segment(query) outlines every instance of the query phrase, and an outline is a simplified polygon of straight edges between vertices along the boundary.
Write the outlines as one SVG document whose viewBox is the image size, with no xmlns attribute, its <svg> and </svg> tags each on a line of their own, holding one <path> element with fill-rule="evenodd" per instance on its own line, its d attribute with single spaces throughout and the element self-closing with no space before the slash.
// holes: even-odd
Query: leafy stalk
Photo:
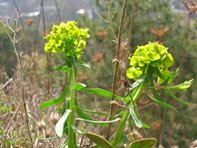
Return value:
<svg viewBox="0 0 197 148">
<path fill-rule="evenodd" d="M 117 130 L 113 139 L 112 144 L 113 146 L 117 146 L 120 140 L 120 138 L 122 134 L 121 134 L 125 125 L 127 120 L 129 116 L 129 112 L 130 111 L 126 110 L 125 114 L 124 114 L 119 123 Z"/>
<path fill-rule="evenodd" d="M 114 137 L 112 143 L 113 146 L 117 146 L 120 140 L 122 134 L 120 133 L 122 132 L 124 127 L 125 127 L 125 125 L 130 113 L 129 110 L 126 110 L 126 111 L 120 121 L 118 126 Z M 142 82 L 139 87 L 135 88 L 137 89 L 137 91 L 133 91 L 136 93 L 132 94 L 131 95 L 133 102 L 131 102 L 131 104 L 136 102 L 141 94 L 142 90 L 143 90 L 144 82 Z"/>
<path fill-rule="evenodd" d="M 70 71 L 70 103 L 69 108 L 71 111 L 70 116 L 69 114 L 68 127 L 68 147 L 70 148 L 74 148 L 76 144 L 75 143 L 75 133 L 72 128 L 72 127 L 74 124 L 75 107 L 75 90 L 74 88 L 76 76 L 75 73 L 75 67 L 73 63 L 72 64 L 72 69 Z"/>
</svg>

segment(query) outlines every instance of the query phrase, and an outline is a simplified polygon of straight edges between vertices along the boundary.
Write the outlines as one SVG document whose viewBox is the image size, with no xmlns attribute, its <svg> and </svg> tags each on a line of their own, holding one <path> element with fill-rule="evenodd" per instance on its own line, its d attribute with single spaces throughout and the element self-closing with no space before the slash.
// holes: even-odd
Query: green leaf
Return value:
<svg viewBox="0 0 197 148">
<path fill-rule="evenodd" d="M 87 137 L 93 142 L 102 148 L 114 148 L 109 142 L 102 137 L 93 133 L 87 132 L 86 132 L 83 134 Z"/>
<path fill-rule="evenodd" d="M 72 69 L 71 68 L 64 64 L 62 65 L 61 65 L 53 69 L 53 70 L 58 71 L 63 70 L 61 71 L 68 72 Z"/>
<path fill-rule="evenodd" d="M 185 82 L 178 85 L 168 87 L 169 90 L 178 90 L 185 91 L 191 86 L 193 79 L 192 79 L 188 81 L 185 81 Z"/>
<path fill-rule="evenodd" d="M 107 124 L 119 121 L 120 119 L 121 118 L 117 118 L 113 120 L 107 121 L 100 121 L 90 120 L 79 118 L 75 118 L 75 120 L 88 122 L 91 123 L 99 125 L 104 126 Z"/>
<path fill-rule="evenodd" d="M 130 113 L 131 116 L 135 124 L 138 128 L 150 128 L 150 126 L 145 123 L 142 122 L 138 115 L 137 110 L 137 106 L 131 105 L 129 109 Z"/>
<path fill-rule="evenodd" d="M 112 93 L 109 91 L 99 88 L 85 88 L 81 91 L 83 91 L 87 93 L 94 94 L 107 98 L 111 99 L 114 94 L 114 96 L 117 101 L 118 100 L 123 100 L 123 98 Z"/>
<path fill-rule="evenodd" d="M 79 130 L 74 126 L 72 126 L 73 130 L 77 133 L 85 136 L 88 138 L 98 146 L 95 146 L 95 148 L 114 148 L 109 142 L 99 135 L 93 134 L 95 133 L 88 132 L 84 132 L 80 130 Z"/>
<path fill-rule="evenodd" d="M 135 88 L 131 94 L 126 96 L 126 99 L 125 97 L 124 102 L 127 104 L 132 101 L 131 100 L 132 98 L 134 102 L 136 102 L 139 96 L 138 96 L 140 93 L 141 90 L 142 92 L 143 84 L 144 81 L 143 81 L 136 87 Z"/>
<path fill-rule="evenodd" d="M 179 102 L 185 105 L 189 105 L 189 102 L 184 101 L 175 96 L 171 91 L 167 89 L 168 94 L 167 92 L 167 94 L 178 102 Z"/>
<path fill-rule="evenodd" d="M 156 97 L 156 99 L 149 95 L 150 99 L 151 99 L 160 106 L 166 108 L 173 110 L 177 112 L 178 112 L 174 107 L 169 104 L 164 102 L 165 101 L 160 101 L 164 99 L 157 99 Z"/>
<path fill-rule="evenodd" d="M 171 105 L 164 102 L 164 98 L 163 100 L 158 94 L 155 89 L 154 83 L 152 78 L 149 74 L 147 81 L 148 79 L 148 83 L 149 82 L 151 87 L 151 91 L 153 95 L 153 97 L 149 95 L 150 99 L 152 99 L 154 102 L 163 107 L 166 108 L 173 110 L 177 112 L 177 110 L 172 106 Z"/>
<path fill-rule="evenodd" d="M 89 113 L 96 114 L 100 115 L 109 116 L 109 114 L 102 112 L 90 110 L 81 108 L 79 108 L 83 111 Z"/>
<path fill-rule="evenodd" d="M 87 64 L 83 63 L 82 64 L 78 64 L 76 65 L 80 66 L 91 69 L 91 66 Z"/>
<path fill-rule="evenodd" d="M 62 137 L 63 136 L 64 126 L 65 123 L 71 111 L 72 110 L 67 109 L 63 115 L 57 123 L 55 127 L 56 134 L 60 137 Z"/>
<path fill-rule="evenodd" d="M 66 88 L 62 94 L 58 97 L 57 98 L 46 101 L 39 105 L 40 110 L 41 109 L 44 109 L 45 108 L 56 104 L 64 100 L 67 95 L 69 91 L 69 86 L 67 87 Z"/>
<path fill-rule="evenodd" d="M 156 143 L 156 139 L 154 138 L 142 138 L 144 139 L 140 139 L 133 142 L 133 143 L 128 146 L 128 148 L 152 148 Z"/>
<path fill-rule="evenodd" d="M 92 119 L 89 115 L 85 114 L 81 108 L 77 106 L 75 106 L 76 111 L 79 117 L 81 117 L 83 119 L 92 120 Z"/>
<path fill-rule="evenodd" d="M 76 83 L 74 86 L 74 90 L 79 91 L 86 87 L 86 84 L 80 83 Z"/>
<path fill-rule="evenodd" d="M 162 60 L 163 65 L 166 67 L 170 67 L 174 62 L 174 60 L 171 54 L 169 52 L 166 57 Z"/>
<path fill-rule="evenodd" d="M 178 75 L 179 71 L 178 67 L 175 72 L 172 71 L 169 75 L 167 79 L 162 82 L 162 85 L 166 85 L 169 84 L 174 81 L 174 80 Z"/>
</svg>

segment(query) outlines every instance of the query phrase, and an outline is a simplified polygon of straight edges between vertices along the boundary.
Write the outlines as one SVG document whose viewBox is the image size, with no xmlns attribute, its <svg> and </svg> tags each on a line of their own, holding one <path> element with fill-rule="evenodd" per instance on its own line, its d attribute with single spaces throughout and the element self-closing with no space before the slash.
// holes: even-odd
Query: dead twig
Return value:
<svg viewBox="0 0 197 148">
<path fill-rule="evenodd" d="M 7 136 L 8 129 L 9 129 L 11 124 L 17 113 L 19 109 L 20 105 L 16 108 L 16 109 L 14 113 L 6 127 L 4 131 L 5 131 L 5 132 Z"/>
<path fill-rule="evenodd" d="M 1 90 L 3 90 L 12 80 L 13 82 L 13 78 L 10 78 L 0 89 Z"/>
<path fill-rule="evenodd" d="M 127 2 L 129 0 L 124 0 L 124 2 L 121 15 L 119 28 L 117 41 L 117 45 L 116 58 L 114 58 L 119 60 L 121 44 L 121 40 L 123 28 L 125 14 L 126 10 Z M 118 63 L 119 65 L 118 61 L 115 61 L 113 75 L 112 89 L 112 93 L 115 94 L 116 90 L 117 72 L 118 74 Z M 110 107 L 110 119 L 108 120 L 112 120 L 114 115 L 114 104 L 111 104 Z M 106 136 L 107 141 L 110 137 L 110 133 L 111 125 L 113 124 L 109 124 L 108 130 Z M 114 100 L 114 96 L 112 96 L 112 101 Z"/>
</svg>

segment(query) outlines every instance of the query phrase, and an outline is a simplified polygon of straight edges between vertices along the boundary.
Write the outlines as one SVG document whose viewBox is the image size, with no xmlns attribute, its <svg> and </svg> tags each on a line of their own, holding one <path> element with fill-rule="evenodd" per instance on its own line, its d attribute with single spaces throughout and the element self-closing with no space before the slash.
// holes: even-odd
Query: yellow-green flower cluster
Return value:
<svg viewBox="0 0 197 148">
<path fill-rule="evenodd" d="M 172 55 L 169 53 L 168 52 L 168 48 L 165 47 L 157 42 L 153 43 L 150 42 L 149 44 L 143 46 L 139 46 L 136 50 L 131 58 L 129 58 L 130 60 L 130 65 L 131 67 L 127 70 L 126 74 L 128 78 L 136 80 L 137 79 L 141 77 L 144 73 L 147 66 L 148 65 L 149 67 L 156 68 L 161 73 L 165 73 L 167 70 L 174 62 Z"/>
<path fill-rule="evenodd" d="M 61 52 L 65 53 L 66 56 L 72 56 L 77 55 L 75 56 L 80 57 L 81 53 L 82 53 L 82 49 L 84 49 L 86 45 L 86 41 L 84 39 L 88 38 L 89 37 L 88 30 L 87 28 L 78 28 L 77 26 L 77 22 L 73 21 L 69 21 L 66 23 L 61 22 L 59 25 L 54 25 L 52 28 L 52 30 L 45 38 L 47 42 L 45 45 L 45 48 L 44 48 L 46 52 L 52 52 L 56 53 L 57 52 Z"/>
</svg>

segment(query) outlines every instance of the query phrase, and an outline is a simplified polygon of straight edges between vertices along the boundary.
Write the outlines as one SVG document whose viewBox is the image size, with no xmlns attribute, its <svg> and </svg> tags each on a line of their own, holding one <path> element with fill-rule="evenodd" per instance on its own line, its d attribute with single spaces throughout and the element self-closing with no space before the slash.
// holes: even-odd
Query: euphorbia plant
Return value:
<svg viewBox="0 0 197 148">
<path fill-rule="evenodd" d="M 62 70 L 69 73 L 69 80 L 70 84 L 69 85 L 61 96 L 55 100 L 49 101 L 41 105 L 41 107 L 45 107 L 56 103 L 50 103 L 55 101 L 60 103 L 60 100 L 65 99 L 66 96 L 68 92 L 70 93 L 67 110 L 66 110 L 64 114 L 56 126 L 56 130 L 57 134 L 61 137 L 63 134 L 64 126 L 67 118 L 68 116 L 67 126 L 68 142 L 68 146 L 73 148 L 76 147 L 75 136 L 76 138 L 75 133 L 72 128 L 73 124 L 74 126 L 75 106 L 76 102 L 75 91 L 74 87 L 75 87 L 76 72 L 76 68 L 78 64 L 83 64 L 83 63 L 80 59 L 80 57 L 86 45 L 86 43 L 85 39 L 89 37 L 88 30 L 88 29 L 79 28 L 77 27 L 77 23 L 73 21 L 68 21 L 70 22 L 64 23 L 63 22 L 58 25 L 54 25 L 50 34 L 48 34 L 45 38 L 47 42 L 44 48 L 46 52 L 60 53 L 64 56 L 64 60 L 65 60 L 64 64 L 58 67 L 57 69 Z"/>
<path fill-rule="evenodd" d="M 68 145 L 69 148 L 73 148 L 77 147 L 76 138 L 76 134 L 77 132 L 84 135 L 92 140 L 96 137 L 97 139 L 104 140 L 100 137 L 98 137 L 94 134 L 77 130 L 74 124 L 75 120 L 85 121 L 91 123 L 95 125 L 103 125 L 114 122 L 118 121 L 120 119 L 116 119 L 111 121 L 97 121 L 93 120 L 90 116 L 85 113 L 91 111 L 84 109 L 80 107 L 77 101 L 76 94 L 77 91 L 83 91 L 87 93 L 99 95 L 106 98 L 110 98 L 113 94 L 106 90 L 99 88 L 86 88 L 85 84 L 75 82 L 76 76 L 77 67 L 80 66 L 88 67 L 88 65 L 83 62 L 80 58 L 81 54 L 83 54 L 83 50 L 86 45 L 85 39 L 89 37 L 88 29 L 78 28 L 77 23 L 73 21 L 66 22 L 68 23 L 63 23 L 63 22 L 58 25 L 54 25 L 50 34 L 45 37 L 47 42 L 44 48 L 46 52 L 58 53 L 63 55 L 64 59 L 64 64 L 57 67 L 56 70 L 61 70 L 69 74 L 69 83 L 63 92 L 60 96 L 54 99 L 45 102 L 40 105 L 41 110 L 42 109 L 62 102 L 62 116 L 56 125 L 55 130 L 58 136 L 62 138 L 65 133 L 67 135 L 67 139 L 64 143 L 64 145 Z M 123 98 L 115 95 L 115 98 L 119 100 Z M 75 113 L 77 113 L 80 118 L 75 118 Z M 102 141 L 100 144 L 103 145 Z M 96 113 L 100 114 L 99 112 Z"/>
<path fill-rule="evenodd" d="M 150 43 L 143 46 L 139 46 L 134 53 L 132 57 L 130 57 L 130 67 L 126 70 L 126 75 L 129 79 L 133 79 L 135 81 L 132 86 L 129 87 L 127 95 L 124 100 L 128 107 L 125 111 L 121 119 L 114 137 L 112 141 L 112 145 L 117 148 L 121 140 L 121 136 L 124 128 L 127 121 L 133 119 L 135 125 L 139 128 L 149 128 L 149 126 L 141 121 L 137 109 L 137 104 L 136 104 L 138 100 L 142 94 L 146 93 L 149 98 L 154 102 L 163 107 L 171 109 L 177 111 L 174 107 L 167 103 L 166 100 L 161 97 L 156 89 L 162 91 L 170 97 L 180 102 L 185 103 L 185 102 L 177 98 L 172 92 L 174 90 L 181 90 L 185 91 L 191 86 L 192 80 L 183 83 L 178 85 L 172 86 L 174 80 L 178 74 L 178 69 L 174 72 L 169 71 L 169 67 L 170 68 L 174 62 L 172 55 L 168 52 L 168 48 L 167 48 L 162 45 L 158 43 Z M 140 141 L 137 141 L 137 144 L 134 141 L 131 146 L 135 147 L 135 144 L 138 145 Z M 154 144 L 153 139 L 146 141 Z M 149 146 L 146 148 L 151 147 L 148 143 Z M 141 142 L 144 143 L 144 141 Z"/>
</svg>

